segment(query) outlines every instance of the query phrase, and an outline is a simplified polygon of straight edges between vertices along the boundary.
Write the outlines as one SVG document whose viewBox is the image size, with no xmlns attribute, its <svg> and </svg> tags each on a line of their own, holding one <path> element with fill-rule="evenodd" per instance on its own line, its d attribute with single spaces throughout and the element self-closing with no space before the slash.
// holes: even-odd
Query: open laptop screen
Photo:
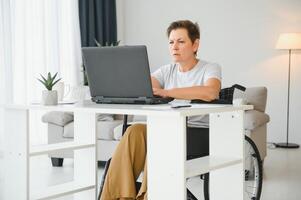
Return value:
<svg viewBox="0 0 301 200">
<path fill-rule="evenodd" d="M 92 97 L 134 98 L 141 97 L 153 97 L 149 66 L 146 47 L 144 46 L 119 46 L 117 47 L 86 47 L 82 48 L 84 60 L 84 64 L 87 72 L 87 76 L 91 94 Z"/>
</svg>

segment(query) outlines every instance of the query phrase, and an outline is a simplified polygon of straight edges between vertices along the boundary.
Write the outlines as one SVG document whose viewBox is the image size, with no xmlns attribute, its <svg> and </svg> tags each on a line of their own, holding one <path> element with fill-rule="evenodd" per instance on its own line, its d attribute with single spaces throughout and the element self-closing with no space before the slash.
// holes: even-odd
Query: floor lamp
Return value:
<svg viewBox="0 0 301 200">
<path fill-rule="evenodd" d="M 286 129 L 287 135 L 286 142 L 282 143 L 276 143 L 276 147 L 285 148 L 299 148 L 299 146 L 298 144 L 290 143 L 288 142 L 289 138 L 289 115 L 290 95 L 290 78 L 291 58 L 291 51 L 301 49 L 301 33 L 282 33 L 284 34 L 280 34 L 276 45 L 276 49 L 283 50 L 288 50 L 289 54 L 289 60 L 288 79 L 288 87 L 287 106 L 287 131 Z"/>
</svg>

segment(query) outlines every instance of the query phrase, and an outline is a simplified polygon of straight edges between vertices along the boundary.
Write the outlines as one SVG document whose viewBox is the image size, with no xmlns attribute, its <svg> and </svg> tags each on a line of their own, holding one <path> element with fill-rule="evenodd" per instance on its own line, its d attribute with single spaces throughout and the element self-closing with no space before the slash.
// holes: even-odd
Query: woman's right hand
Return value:
<svg viewBox="0 0 301 200">
<path fill-rule="evenodd" d="M 168 90 L 163 89 L 159 88 L 153 88 L 153 94 L 159 96 L 166 98 L 169 97 L 168 94 Z"/>
</svg>

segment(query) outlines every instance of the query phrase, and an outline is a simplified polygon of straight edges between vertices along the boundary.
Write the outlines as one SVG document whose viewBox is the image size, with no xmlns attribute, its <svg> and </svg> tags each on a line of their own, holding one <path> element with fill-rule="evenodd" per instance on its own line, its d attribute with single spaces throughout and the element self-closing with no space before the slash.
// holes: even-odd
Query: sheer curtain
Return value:
<svg viewBox="0 0 301 200">
<path fill-rule="evenodd" d="M 82 63 L 81 54 L 80 35 L 78 11 L 78 0 L 0 0 L 0 68 L 0 104 L 7 103 L 13 103 L 22 104 L 41 100 L 41 91 L 44 89 L 41 83 L 36 80 L 40 73 L 44 75 L 48 72 L 58 72 L 58 76 L 66 83 L 74 86 L 83 84 L 81 67 Z M 40 134 L 41 130 L 45 132 L 45 125 L 39 123 L 32 126 L 31 135 L 32 133 L 33 143 L 46 142 L 47 140 L 46 134 Z M 40 117 L 41 113 L 35 113 L 31 115 L 34 121 L 41 121 Z M 1 148 L 4 138 L 1 133 L 0 142 L 0 157 L 1 155 Z M 3 111 L 0 111 L 0 117 L 1 123 L 3 123 Z M 0 130 L 3 134 L 3 127 L 0 123 Z"/>
<path fill-rule="evenodd" d="M 9 3 L 4 0 L 0 0 L 0 105 L 1 105 L 10 100 L 11 95 L 9 94 L 10 88 L 5 83 L 7 82 L 6 79 L 9 75 L 9 69 L 11 57 L 10 50 L 11 45 L 10 34 L 10 21 L 9 12 L 10 8 Z M 3 110 L 0 106 L 0 199 L 3 199 L 4 187 L 4 159 L 3 161 L 4 155 L 4 123 L 3 125 L 4 119 L 4 115 Z"/>
<path fill-rule="evenodd" d="M 79 29 L 77 0 L 28 0 L 24 1 L 20 0 L 11 0 L 11 11 L 12 55 L 12 77 L 11 81 L 13 94 L 12 93 L 13 102 L 18 103 L 28 103 L 31 101 L 40 99 L 42 86 L 37 80 L 39 73 L 44 74 L 48 72 L 58 72 L 63 81 L 72 85 L 76 85 L 80 83 L 81 64 L 80 43 L 80 34 Z"/>
</svg>

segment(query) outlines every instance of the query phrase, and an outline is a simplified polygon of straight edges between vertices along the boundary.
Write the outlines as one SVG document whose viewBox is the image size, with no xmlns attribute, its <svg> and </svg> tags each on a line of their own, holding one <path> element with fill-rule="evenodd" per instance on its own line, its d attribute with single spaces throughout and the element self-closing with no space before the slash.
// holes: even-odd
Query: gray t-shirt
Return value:
<svg viewBox="0 0 301 200">
<path fill-rule="evenodd" d="M 158 80 L 162 88 L 166 89 L 179 88 L 195 86 L 201 86 L 205 85 L 206 81 L 211 78 L 215 78 L 221 81 L 221 68 L 218 64 L 214 63 L 209 63 L 200 59 L 196 66 L 189 71 L 185 72 L 181 72 L 179 68 L 179 64 L 175 63 L 166 65 L 161 67 L 151 75 Z M 209 119 L 208 115 L 203 115 L 201 116 L 197 116 L 189 117 L 188 122 L 188 126 L 193 127 L 209 127 Z"/>
</svg>

